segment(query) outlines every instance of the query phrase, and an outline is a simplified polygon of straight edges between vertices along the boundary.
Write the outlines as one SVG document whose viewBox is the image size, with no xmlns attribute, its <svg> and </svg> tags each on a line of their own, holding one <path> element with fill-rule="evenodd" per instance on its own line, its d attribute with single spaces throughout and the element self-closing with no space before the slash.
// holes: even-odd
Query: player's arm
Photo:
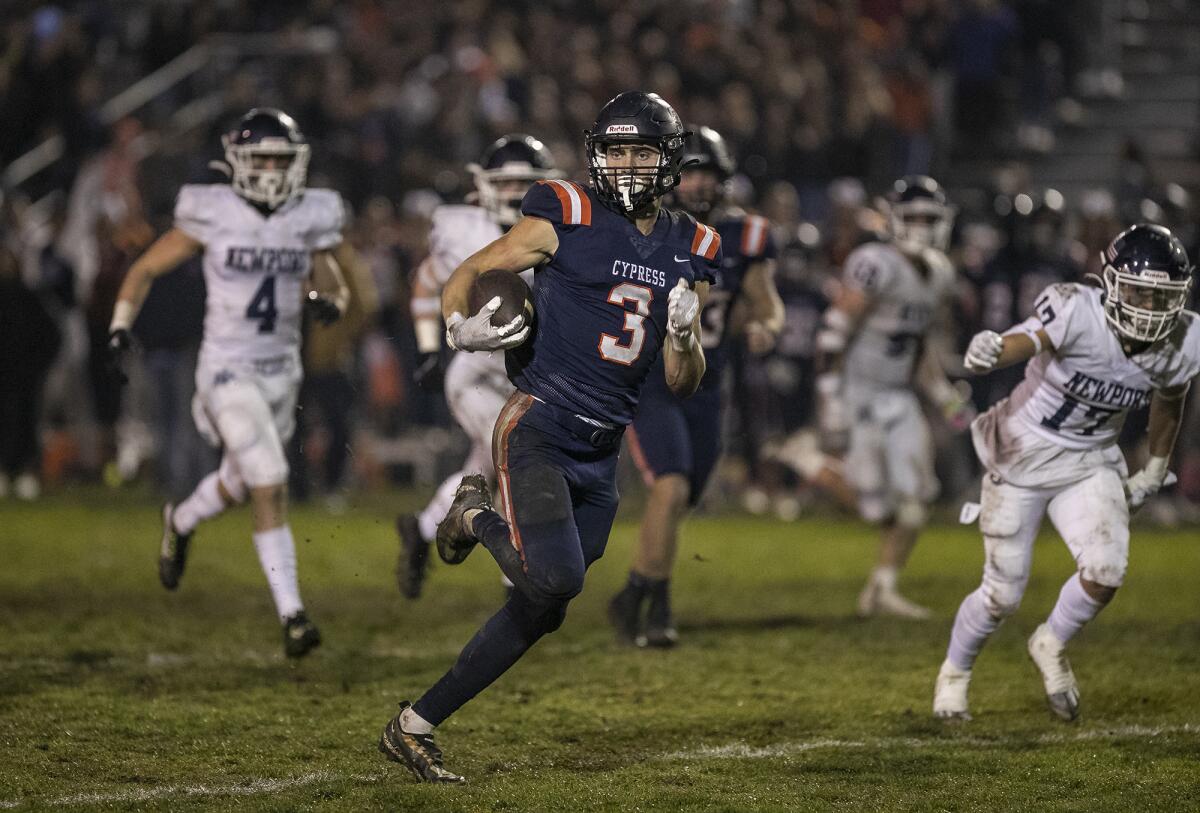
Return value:
<svg viewBox="0 0 1200 813">
<path fill-rule="evenodd" d="M 503 235 L 463 261 L 455 270 L 442 291 L 442 316 L 448 322 L 453 314 L 468 315 L 468 302 L 470 289 L 476 278 L 485 271 L 499 269 L 518 273 L 541 265 L 553 257 L 558 248 L 558 236 L 552 224 L 542 218 L 526 216 Z"/>
<path fill-rule="evenodd" d="M 117 350 L 128 347 L 128 334 L 148 294 L 154 279 L 167 273 L 195 255 L 203 249 L 203 244 L 178 228 L 172 228 L 161 236 L 135 261 L 122 281 L 114 308 L 109 330 L 111 342 L 115 341 L 124 345 Z"/>
<path fill-rule="evenodd" d="M 414 373 L 414 381 L 424 389 L 435 390 L 441 387 L 443 376 L 440 361 L 443 327 L 440 311 L 440 287 L 436 281 L 435 264 L 439 261 L 431 254 L 418 265 L 413 275 L 411 291 L 410 308 L 418 354 L 417 364 Z"/>
<path fill-rule="evenodd" d="M 693 290 L 681 277 L 680 283 L 670 293 L 668 303 L 668 337 L 663 347 L 665 376 L 668 387 L 675 396 L 682 398 L 688 397 L 696 391 L 706 371 L 706 362 L 701 345 L 700 314 L 707 300 L 710 283 L 697 281 Z"/>
<path fill-rule="evenodd" d="M 747 317 L 743 330 L 749 351 L 759 356 L 773 349 L 777 338 L 783 327 L 785 311 L 783 302 L 776 287 L 774 278 L 776 262 L 772 259 L 764 259 L 752 264 L 747 271 L 742 284 L 742 298 L 747 309 Z"/>
<path fill-rule="evenodd" d="M 490 324 L 491 316 L 499 306 L 501 298 L 495 297 L 476 314 L 469 315 L 469 293 L 476 278 L 486 271 L 497 269 L 516 273 L 542 265 L 554 256 L 559 243 L 555 228 L 550 222 L 538 217 L 526 216 L 502 236 L 468 258 L 453 272 L 442 291 L 442 315 L 445 320 L 447 341 L 454 348 L 467 351 L 490 351 L 518 346 L 527 338 L 529 330 L 523 313 L 499 328 Z"/>
<path fill-rule="evenodd" d="M 1002 335 L 990 330 L 981 331 L 972 338 L 964 357 L 964 365 L 969 372 L 980 374 L 1022 363 L 1044 351 L 1053 351 L 1055 347 L 1049 334 L 1036 317 L 1032 318 L 1012 327 Z"/>
<path fill-rule="evenodd" d="M 1135 510 L 1141 506 L 1149 496 L 1153 495 L 1166 483 L 1169 462 L 1182 421 L 1189 384 L 1157 390 L 1153 393 L 1150 406 L 1147 432 L 1149 458 L 1143 468 L 1125 481 L 1125 489 L 1130 507 Z"/>
<path fill-rule="evenodd" d="M 349 304 L 350 292 L 337 257 L 337 252 L 341 248 L 340 244 L 334 248 L 314 251 L 312 256 L 313 270 L 309 290 L 306 301 L 315 318 L 323 324 L 331 324 L 345 314 Z M 353 257 L 343 252 L 343 259 L 353 262 Z"/>
</svg>

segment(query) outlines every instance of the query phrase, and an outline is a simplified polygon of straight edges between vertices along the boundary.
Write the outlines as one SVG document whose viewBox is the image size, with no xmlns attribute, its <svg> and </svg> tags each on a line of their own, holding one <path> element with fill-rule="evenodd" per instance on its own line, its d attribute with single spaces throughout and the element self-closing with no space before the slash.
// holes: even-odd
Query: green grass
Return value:
<svg viewBox="0 0 1200 813">
<path fill-rule="evenodd" d="M 1130 578 L 1111 608 L 1071 646 L 1085 706 L 1079 723 L 1063 726 L 1044 710 L 1040 681 L 1024 654 L 1024 638 L 1044 618 L 1072 564 L 1064 547 L 1048 534 L 1039 542 L 1030 589 L 1020 613 L 999 631 L 975 669 L 972 724 L 944 727 L 929 716 L 932 685 L 957 603 L 977 582 L 983 553 L 974 528 L 931 528 L 915 553 L 904 587 L 937 611 L 935 622 L 855 621 L 850 609 L 873 552 L 873 534 L 860 524 L 831 519 L 787 524 L 741 517 L 699 518 L 689 524 L 674 591 L 684 644 L 669 653 L 617 649 L 604 620 L 604 604 L 623 579 L 635 526 L 621 521 L 564 626 L 439 731 L 448 766 L 470 777 L 466 788 L 425 787 L 375 752 L 377 736 L 399 699 L 415 697 L 451 664 L 459 648 L 501 601 L 496 567 L 482 550 L 460 568 L 437 568 L 421 601 L 403 602 L 392 581 L 395 547 L 386 503 L 377 502 L 337 518 L 302 509 L 294 516 L 304 598 L 326 637 L 326 646 L 297 666 L 285 662 L 268 594 L 249 539 L 249 516 L 239 511 L 201 528 L 182 588 L 169 595 L 156 582 L 157 511 L 144 500 L 90 492 L 30 506 L 0 503 L 0 808 L 316 810 L 1180 810 L 1200 808 L 1200 547 L 1193 532 L 1135 531 Z"/>
</svg>

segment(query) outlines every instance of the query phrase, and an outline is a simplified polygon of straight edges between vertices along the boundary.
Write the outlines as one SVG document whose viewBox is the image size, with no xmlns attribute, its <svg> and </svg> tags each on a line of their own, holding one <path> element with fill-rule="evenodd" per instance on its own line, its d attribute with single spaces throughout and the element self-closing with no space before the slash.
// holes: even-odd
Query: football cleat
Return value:
<svg viewBox="0 0 1200 813">
<path fill-rule="evenodd" d="M 438 525 L 436 536 L 437 549 L 441 559 L 448 564 L 455 565 L 464 561 L 477 544 L 477 540 L 464 520 L 464 513 L 469 509 L 492 510 L 490 499 L 490 489 L 485 478 L 480 474 L 471 474 L 463 477 L 456 491 L 454 500 L 446 516 Z"/>
<path fill-rule="evenodd" d="M 950 721 L 968 721 L 972 719 L 968 709 L 968 690 L 971 674 L 969 670 L 961 670 L 947 658 L 941 666 L 936 680 L 933 707 L 934 716 L 940 719 Z"/>
<path fill-rule="evenodd" d="M 650 593 L 646 618 L 645 633 L 637 638 L 638 647 L 669 648 L 675 646 L 678 641 L 678 633 L 674 626 L 669 597 L 669 592 L 664 588 L 660 593 Z"/>
<path fill-rule="evenodd" d="M 284 620 L 283 631 L 285 654 L 290 658 L 300 658 L 321 644 L 321 636 L 319 630 L 307 617 L 302 610 Z"/>
<path fill-rule="evenodd" d="M 173 522 L 174 504 L 168 502 L 163 508 L 163 533 L 160 547 L 159 570 L 160 581 L 167 590 L 175 590 L 178 586 L 185 567 L 191 534 L 181 534 L 174 530 Z"/>
<path fill-rule="evenodd" d="M 420 595 L 429 563 L 429 542 L 422 537 L 416 515 L 411 514 L 402 514 L 396 518 L 396 526 L 401 545 L 396 572 L 398 587 L 403 596 L 409 599 L 416 599 Z"/>
<path fill-rule="evenodd" d="M 618 643 L 623 645 L 630 646 L 636 645 L 641 635 L 640 623 L 641 607 L 645 595 L 632 585 L 628 584 L 611 599 L 608 608 L 608 618 L 615 630 Z"/>
<path fill-rule="evenodd" d="M 1054 714 L 1064 721 L 1072 721 L 1077 718 L 1079 711 L 1079 691 L 1075 676 L 1065 655 L 1065 645 L 1056 638 L 1048 624 L 1042 623 L 1028 639 L 1028 653 L 1042 675 L 1048 706 Z"/>
<path fill-rule="evenodd" d="M 907 599 L 894 589 L 888 589 L 874 580 L 870 580 L 859 595 L 857 603 L 857 615 L 863 619 L 879 615 L 886 615 L 917 620 L 929 619 L 932 615 L 930 610 Z"/>
<path fill-rule="evenodd" d="M 406 765 L 422 781 L 433 783 L 464 784 L 467 779 L 444 769 L 441 749 L 435 744 L 433 734 L 415 734 L 404 731 L 401 722 L 402 713 L 412 705 L 407 700 L 400 704 L 401 711 L 384 728 L 377 748 L 391 761 Z"/>
</svg>

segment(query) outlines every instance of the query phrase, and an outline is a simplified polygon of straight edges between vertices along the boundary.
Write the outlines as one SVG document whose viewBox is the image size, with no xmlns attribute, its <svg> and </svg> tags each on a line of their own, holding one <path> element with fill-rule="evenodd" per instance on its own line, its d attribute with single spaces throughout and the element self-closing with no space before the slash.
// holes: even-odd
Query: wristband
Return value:
<svg viewBox="0 0 1200 813">
<path fill-rule="evenodd" d="M 437 319 L 429 318 L 418 318 L 414 323 L 414 332 L 418 351 L 423 354 L 439 352 L 442 340 L 440 326 Z"/>
<path fill-rule="evenodd" d="M 127 300 L 122 299 L 118 299 L 114 306 L 113 313 L 109 328 L 110 334 L 119 330 L 130 330 L 137 314 L 135 306 Z"/>
</svg>

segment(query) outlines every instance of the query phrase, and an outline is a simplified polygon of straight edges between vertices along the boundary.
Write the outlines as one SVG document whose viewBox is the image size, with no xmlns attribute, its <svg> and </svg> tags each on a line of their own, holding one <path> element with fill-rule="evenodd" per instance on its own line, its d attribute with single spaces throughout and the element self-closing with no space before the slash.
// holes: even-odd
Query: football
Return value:
<svg viewBox="0 0 1200 813">
<path fill-rule="evenodd" d="M 477 277 L 471 288 L 468 303 L 472 314 L 478 313 L 480 309 L 494 297 L 499 296 L 502 301 L 500 306 L 490 320 L 493 326 L 499 327 L 510 322 L 523 312 L 530 321 L 534 312 L 531 288 L 517 273 L 496 269 L 484 272 Z"/>
</svg>

